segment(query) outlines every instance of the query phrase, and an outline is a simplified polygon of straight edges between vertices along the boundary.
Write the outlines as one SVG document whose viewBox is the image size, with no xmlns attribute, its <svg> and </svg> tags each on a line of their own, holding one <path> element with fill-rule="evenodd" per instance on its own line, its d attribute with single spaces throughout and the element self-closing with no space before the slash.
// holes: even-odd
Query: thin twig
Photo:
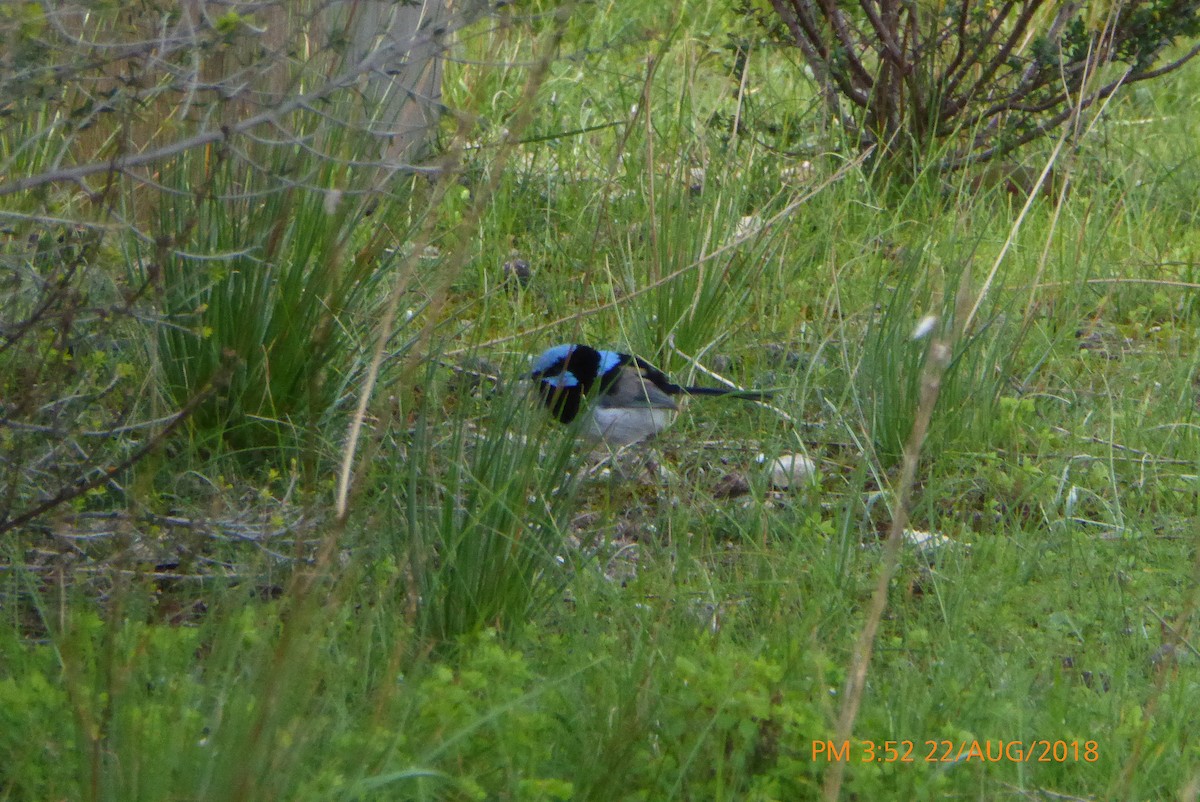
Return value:
<svg viewBox="0 0 1200 802">
<path fill-rule="evenodd" d="M 56 494 L 16 517 L 0 520 L 0 534 L 25 524 L 60 505 L 80 496 L 109 481 L 141 460 L 164 443 L 175 429 L 194 413 L 197 408 L 212 395 L 217 384 L 224 380 L 225 372 L 218 377 L 214 377 L 179 410 L 156 435 L 140 448 L 118 463 L 102 470 L 91 479 L 79 481 L 71 486 L 62 488 Z"/>
<path fill-rule="evenodd" d="M 851 658 L 836 734 L 837 741 L 847 740 L 851 735 L 866 686 L 866 678 L 878 629 L 887 606 L 891 581 L 898 567 L 900 550 L 907 525 L 912 494 L 921 453 L 940 391 L 942 380 L 951 363 L 954 344 L 966 329 L 965 310 L 969 302 L 970 272 L 967 268 L 961 277 L 956 306 L 954 326 L 948 338 L 937 337 L 931 342 L 921 377 L 919 401 L 912 429 L 903 451 L 901 473 L 896 487 L 890 532 L 884 545 L 882 562 L 876 584 L 864 623 Z M 836 761 L 826 776 L 823 792 L 825 799 L 835 802 L 839 797 L 845 769 L 845 761 Z"/>
<path fill-rule="evenodd" d="M 709 262 L 715 260 L 746 242 L 757 237 L 771 226 L 786 218 L 830 185 L 839 181 L 869 158 L 874 150 L 868 149 L 846 163 L 820 184 L 764 222 L 760 228 L 735 238 L 716 250 L 646 285 L 619 298 L 573 314 L 558 318 L 511 335 L 494 338 L 475 345 L 444 352 L 442 357 L 453 357 L 509 342 L 525 339 L 540 332 L 555 328 L 565 323 L 575 321 L 627 303 L 632 299 L 648 293 Z"/>
<path fill-rule="evenodd" d="M 66 182 L 80 183 L 87 177 L 104 173 L 122 173 L 158 162 L 180 153 L 206 145 L 225 141 L 263 125 L 281 125 L 284 118 L 296 111 L 313 110 L 321 102 L 335 93 L 355 86 L 363 75 L 377 69 L 400 49 L 398 45 L 390 44 L 373 51 L 352 68 L 311 92 L 289 98 L 273 108 L 235 123 L 204 131 L 161 147 L 108 160 L 48 171 L 0 185 L 0 196 L 10 195 L 48 184 Z M 404 48 L 406 52 L 419 45 L 427 45 L 445 33 L 435 33 L 406 44 Z M 440 166 L 405 165 L 405 170 L 435 174 L 440 170 Z M 459 21 L 463 26 L 468 22 L 465 18 Z"/>
<path fill-rule="evenodd" d="M 339 522 L 347 521 L 353 468 L 366 415 L 379 375 L 386 346 L 393 334 L 392 330 L 400 299 L 407 288 L 413 271 L 424 247 L 432 238 L 435 221 L 432 214 L 405 267 L 397 275 L 378 326 L 376 342 L 342 452 L 335 503 L 335 513 Z M 565 32 L 568 15 L 575 6 L 572 2 L 558 8 L 537 69 L 531 72 L 518 105 L 518 111 L 508 125 L 508 133 L 495 161 L 488 184 L 478 191 L 469 214 L 465 215 L 457 227 L 461 232 L 472 230 L 484 212 L 499 182 L 505 157 L 518 144 L 520 135 L 532 120 L 534 100 L 548 73 L 552 59 Z M 430 306 L 438 306 L 446 300 L 450 283 L 457 274 L 454 270 L 446 269 L 444 279 Z M 444 194 L 455 181 L 452 171 L 444 169 L 436 193 Z M 426 342 L 432 335 L 437 315 L 433 313 L 420 338 Z M 466 259 L 465 247 L 457 254 L 462 261 Z M 429 208 L 435 208 L 438 202 L 435 198 Z M 452 352 L 442 356 L 456 355 Z"/>
<path fill-rule="evenodd" d="M 1112 278 L 1092 278 L 1079 281 L 1058 281 L 1041 283 L 1034 285 L 1034 289 L 1041 289 L 1061 287 L 1071 287 L 1080 284 L 1090 285 L 1115 284 L 1162 286 L 1173 287 L 1183 289 L 1200 289 L 1200 283 L 1160 279 L 1114 277 Z"/>
</svg>

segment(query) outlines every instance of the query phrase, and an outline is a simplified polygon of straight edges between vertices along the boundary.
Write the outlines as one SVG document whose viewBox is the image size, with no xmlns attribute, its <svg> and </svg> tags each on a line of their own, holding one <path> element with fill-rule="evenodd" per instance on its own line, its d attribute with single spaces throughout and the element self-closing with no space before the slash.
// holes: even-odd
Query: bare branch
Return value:
<svg viewBox="0 0 1200 802">
<path fill-rule="evenodd" d="M 898 29 L 898 10 L 892 0 L 883 3 L 883 16 L 876 12 L 873 4 L 876 0 L 860 0 L 860 4 L 878 39 L 882 46 L 879 50 L 887 61 L 891 62 L 903 76 L 912 68 L 896 36 Z"/>
<path fill-rule="evenodd" d="M 159 432 L 146 443 L 124 459 L 109 467 L 98 469 L 90 480 L 81 477 L 74 484 L 60 488 L 55 494 L 14 517 L 0 519 L 0 534 L 19 527 L 55 508 L 80 496 L 105 483 L 134 465 L 165 443 L 174 430 L 195 412 L 198 407 L 211 395 L 217 382 L 210 381 L 208 385 L 172 416 Z"/>
<path fill-rule="evenodd" d="M 924 150 L 936 139 L 957 137 L 962 156 L 953 163 L 964 164 L 1018 148 L 1072 118 L 1070 107 L 1084 108 L 1128 84 L 1176 70 L 1200 52 L 1200 47 L 1192 47 L 1186 55 L 1159 67 L 1155 63 L 1162 50 L 1182 36 L 1193 36 L 1200 26 L 1194 4 L 1133 0 L 1113 5 L 1103 26 L 1097 33 L 1082 16 L 1086 4 L 1073 2 L 1049 5 L 1043 0 L 1008 0 L 990 5 L 958 0 L 950 7 L 929 7 L 913 0 L 859 0 L 853 5 L 833 0 L 772 0 L 772 4 L 828 94 L 835 89 L 851 101 L 854 117 L 841 122 L 865 144 L 880 143 L 885 154 L 899 150 Z M 1097 74 L 1107 82 L 1103 88 L 1080 99 L 1081 90 Z M 889 162 L 904 170 L 913 160 L 902 158 Z M 837 102 L 828 96 L 825 103 L 833 109 Z"/>
<path fill-rule="evenodd" d="M 836 0 L 818 0 L 820 7 L 837 38 L 844 52 L 845 61 L 849 68 L 848 74 L 851 84 L 860 90 L 870 87 L 872 83 L 871 77 L 859 57 L 859 44 L 858 37 L 852 35 L 851 28 L 844 13 L 838 6 Z M 834 70 L 834 75 L 839 71 Z"/>
</svg>

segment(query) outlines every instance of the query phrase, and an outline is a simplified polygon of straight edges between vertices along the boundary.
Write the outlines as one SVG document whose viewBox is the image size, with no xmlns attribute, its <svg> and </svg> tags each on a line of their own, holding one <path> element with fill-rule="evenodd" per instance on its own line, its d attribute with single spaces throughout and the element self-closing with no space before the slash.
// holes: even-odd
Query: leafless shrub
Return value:
<svg viewBox="0 0 1200 802">
<path fill-rule="evenodd" d="M 947 168 L 1003 156 L 1077 117 L 1080 112 L 1124 86 L 1174 71 L 1200 52 L 1198 45 L 1165 62 L 1163 56 L 1178 39 L 1200 35 L 1200 3 L 1174 0 L 1117 0 L 1101 3 L 1025 1 L 924 3 L 901 0 L 863 0 L 859 4 L 822 0 L 770 0 L 786 31 L 785 38 L 801 49 L 814 74 L 830 112 L 857 142 L 891 155 L 925 153 L 935 142 L 952 142 Z"/>
<path fill-rule="evenodd" d="M 426 148 L 439 115 L 441 64 L 454 33 L 487 11 L 481 3 L 324 0 L 243 2 L 146 0 L 130 4 L 57 2 L 0 6 L 0 532 L 15 528 L 67 502 L 83 508 L 108 491 L 121 497 L 124 470 L 167 441 L 186 422 L 228 427 L 232 418 L 276 418 L 293 428 L 317 405 L 336 402 L 320 390 L 331 361 L 345 358 L 344 317 L 384 252 L 398 244 L 382 234 L 349 248 L 357 225 L 396 195 L 403 180 L 442 169 Z"/>
</svg>

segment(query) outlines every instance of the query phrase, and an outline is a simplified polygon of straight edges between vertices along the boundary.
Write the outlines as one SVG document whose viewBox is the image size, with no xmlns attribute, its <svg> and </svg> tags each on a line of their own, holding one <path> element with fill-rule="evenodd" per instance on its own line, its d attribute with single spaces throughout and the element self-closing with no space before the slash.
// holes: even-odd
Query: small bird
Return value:
<svg viewBox="0 0 1200 802">
<path fill-rule="evenodd" d="M 584 433 L 615 447 L 632 444 L 655 434 L 668 426 L 678 408 L 673 396 L 690 395 L 721 396 L 752 400 L 762 400 L 772 397 L 769 392 L 681 386 L 673 383 L 664 373 L 639 357 L 607 350 L 600 350 L 581 344 L 562 344 L 548 349 L 536 359 L 528 378 L 536 380 L 544 403 L 560 422 L 568 425 L 586 408 L 589 413 Z"/>
</svg>

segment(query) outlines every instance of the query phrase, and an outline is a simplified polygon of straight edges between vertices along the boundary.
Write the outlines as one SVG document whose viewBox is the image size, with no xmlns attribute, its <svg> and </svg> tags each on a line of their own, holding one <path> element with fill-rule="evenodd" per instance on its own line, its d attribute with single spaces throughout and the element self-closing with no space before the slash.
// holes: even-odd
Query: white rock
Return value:
<svg viewBox="0 0 1200 802">
<path fill-rule="evenodd" d="M 798 489 L 810 482 L 816 471 L 816 466 L 813 460 L 803 454 L 788 454 L 782 455 L 771 462 L 770 469 L 770 481 L 772 486 L 779 489 Z"/>
<path fill-rule="evenodd" d="M 909 529 L 905 529 L 902 534 L 903 541 L 907 544 L 915 547 L 918 553 L 931 560 L 937 555 L 950 547 L 956 546 L 969 549 L 969 544 L 961 544 L 944 535 L 938 533 Z"/>
</svg>

